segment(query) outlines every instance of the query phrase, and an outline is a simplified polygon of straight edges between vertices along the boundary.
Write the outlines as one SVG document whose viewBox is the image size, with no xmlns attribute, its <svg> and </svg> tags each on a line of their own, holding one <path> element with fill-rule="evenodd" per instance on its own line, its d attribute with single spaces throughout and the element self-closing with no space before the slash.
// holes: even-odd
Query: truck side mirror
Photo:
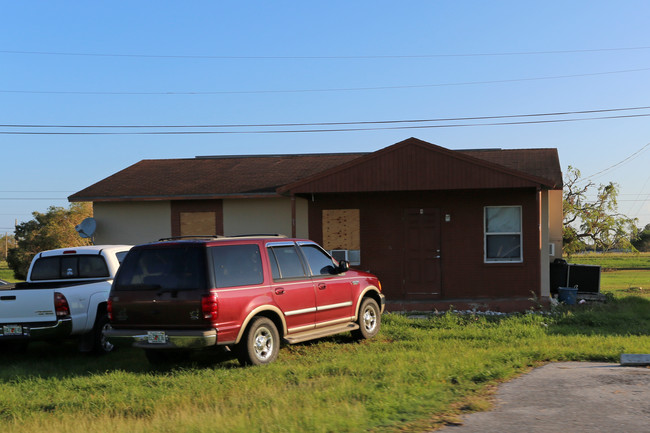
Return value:
<svg viewBox="0 0 650 433">
<path fill-rule="evenodd" d="M 349 264 L 350 263 L 346 260 L 340 260 L 339 263 L 339 265 L 337 269 L 338 273 L 343 273 L 348 271 L 350 267 Z"/>
</svg>

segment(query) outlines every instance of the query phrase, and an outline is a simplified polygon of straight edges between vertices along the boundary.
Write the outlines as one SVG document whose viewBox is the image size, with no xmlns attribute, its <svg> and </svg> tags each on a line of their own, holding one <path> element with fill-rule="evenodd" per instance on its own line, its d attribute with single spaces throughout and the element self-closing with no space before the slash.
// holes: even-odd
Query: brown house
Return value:
<svg viewBox="0 0 650 433">
<path fill-rule="evenodd" d="M 203 158 L 174 160 L 147 160 L 136 164 L 69 197 L 70 201 L 92 201 L 98 226 L 97 243 L 142 242 L 171 235 L 279 232 L 315 240 L 336 256 L 346 258 L 354 265 L 379 275 L 391 309 L 419 310 L 473 307 L 510 310 L 528 307 L 532 296 L 542 299 L 549 297 L 549 263 L 561 255 L 562 177 L 556 149 L 484 150 L 453 151 L 412 138 L 372 153 Z"/>
</svg>

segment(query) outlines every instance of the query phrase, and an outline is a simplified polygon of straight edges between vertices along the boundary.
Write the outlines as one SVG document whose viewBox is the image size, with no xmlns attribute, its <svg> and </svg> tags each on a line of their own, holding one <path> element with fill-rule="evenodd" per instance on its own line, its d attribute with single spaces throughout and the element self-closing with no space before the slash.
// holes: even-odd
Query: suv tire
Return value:
<svg viewBox="0 0 650 433">
<path fill-rule="evenodd" d="M 251 321 L 245 334 L 238 347 L 238 360 L 243 365 L 264 365 L 273 362 L 278 356 L 280 345 L 280 340 L 278 331 L 276 326 L 272 320 L 266 317 L 256 317 Z"/>
<path fill-rule="evenodd" d="M 108 341 L 107 337 L 104 336 L 104 331 L 110 328 L 109 320 L 107 314 L 105 313 L 98 317 L 92 331 L 93 335 L 93 343 L 92 352 L 98 355 L 105 354 L 111 352 L 114 348 L 113 344 Z"/>
<path fill-rule="evenodd" d="M 381 317 L 380 310 L 378 304 L 374 299 L 366 297 L 363 300 L 360 307 L 357 322 L 360 328 L 352 332 L 354 338 L 361 340 L 362 339 L 369 339 L 375 336 L 380 331 Z"/>
</svg>

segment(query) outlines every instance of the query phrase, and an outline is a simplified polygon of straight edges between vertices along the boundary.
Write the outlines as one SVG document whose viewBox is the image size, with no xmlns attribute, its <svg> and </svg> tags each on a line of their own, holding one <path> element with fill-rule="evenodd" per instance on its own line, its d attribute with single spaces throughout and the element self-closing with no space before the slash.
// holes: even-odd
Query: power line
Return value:
<svg viewBox="0 0 650 433">
<path fill-rule="evenodd" d="M 345 60 L 372 59 L 406 59 L 429 58 L 476 57 L 516 56 L 529 55 L 571 54 L 582 53 L 629 51 L 648 50 L 650 46 L 642 46 L 640 47 L 624 47 L 566 50 L 525 51 L 511 52 L 458 53 L 444 53 L 401 55 L 351 55 L 345 56 L 341 55 L 301 56 L 243 56 L 221 55 L 163 55 L 141 54 L 108 53 L 76 52 L 44 51 L 0 50 L 1 54 L 17 54 L 59 56 L 98 57 L 144 58 L 183 59 L 206 59 L 229 60 Z"/>
<path fill-rule="evenodd" d="M 174 92 L 170 91 L 160 92 L 142 92 L 94 91 L 49 91 L 27 90 L 14 90 L 0 89 L 0 93 L 21 94 L 50 94 L 73 95 L 115 95 L 140 96 L 163 95 L 172 96 L 203 95 L 225 95 L 248 94 L 275 94 L 298 93 L 312 93 L 362 91 L 387 90 L 395 90 L 442 87 L 507 83 L 574 78 L 649 71 L 650 68 L 633 69 L 588 73 L 512 79 L 461 82 L 412 85 L 383 86 L 365 87 L 334 88 L 279 90 L 253 90 L 231 91 L 208 91 Z"/>
<path fill-rule="evenodd" d="M 581 182 L 586 181 L 592 179 L 613 169 L 623 164 L 632 160 L 640 155 L 640 153 L 650 146 L 650 143 L 647 143 L 635 152 L 629 156 L 622 160 L 604 169 L 581 180 Z"/>
<path fill-rule="evenodd" d="M 630 118 L 649 117 L 650 114 L 631 114 L 627 115 L 619 115 L 595 117 L 589 117 L 573 119 L 562 119 L 540 120 L 504 122 L 427 125 L 395 126 L 322 129 L 275 130 L 243 131 L 160 131 L 136 132 L 42 132 L 20 131 L 0 131 L 0 135 L 48 135 L 52 136 L 73 135 L 203 135 L 226 134 L 269 134 L 292 133 L 313 133 L 336 132 L 371 131 L 378 130 L 398 130 L 419 129 L 442 128 L 472 127 L 483 126 L 499 126 L 522 125 L 555 123 L 572 122 L 590 120 L 600 120 Z"/>
<path fill-rule="evenodd" d="M 295 123 L 238 124 L 201 124 L 179 125 L 70 125 L 64 124 L 60 125 L 48 124 L 0 124 L 0 127 L 25 128 L 142 128 L 224 128 L 275 127 L 320 126 L 360 125 L 383 124 L 443 122 L 478 120 L 488 120 L 512 118 L 519 118 L 591 114 L 626 111 L 649 110 L 650 106 L 640 106 L 636 107 L 632 107 L 553 112 L 487 116 L 473 116 L 442 118 L 365 121 L 333 122 Z M 38 191 L 41 192 L 68 192 L 66 191 Z M 1 192 L 13 192 L 11 191 L 0 191 Z M 12 191 L 15 192 L 24 192 L 22 191 Z"/>
</svg>

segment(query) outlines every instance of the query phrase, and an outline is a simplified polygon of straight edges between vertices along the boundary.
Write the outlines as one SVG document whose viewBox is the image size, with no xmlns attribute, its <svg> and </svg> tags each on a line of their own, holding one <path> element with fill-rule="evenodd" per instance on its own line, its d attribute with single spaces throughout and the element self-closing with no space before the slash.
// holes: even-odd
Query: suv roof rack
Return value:
<svg viewBox="0 0 650 433">
<path fill-rule="evenodd" d="M 270 237 L 287 238 L 287 236 L 283 234 L 271 233 L 272 234 L 266 233 L 256 233 L 252 234 L 243 234 L 226 236 L 229 237 L 233 238 L 252 237 Z"/>
<path fill-rule="evenodd" d="M 187 239 L 217 239 L 224 238 L 224 236 L 220 235 L 186 235 L 184 236 L 178 236 L 174 237 L 162 238 L 158 240 L 159 242 L 170 241 L 180 240 Z"/>
</svg>

